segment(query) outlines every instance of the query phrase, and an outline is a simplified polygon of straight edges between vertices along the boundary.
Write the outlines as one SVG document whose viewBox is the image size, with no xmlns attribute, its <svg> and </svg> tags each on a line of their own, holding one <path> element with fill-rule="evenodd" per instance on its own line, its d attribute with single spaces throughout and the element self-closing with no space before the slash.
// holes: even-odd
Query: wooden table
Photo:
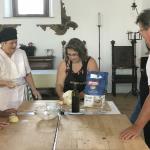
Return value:
<svg viewBox="0 0 150 150">
<path fill-rule="evenodd" d="M 136 139 L 124 142 L 119 139 L 119 135 L 121 131 L 130 125 L 128 118 L 124 115 L 119 114 L 117 115 L 67 115 L 61 116 L 60 124 L 58 133 L 58 137 L 56 143 L 56 150 L 148 150 L 148 149 L 141 137 L 136 138 Z M 3 150 L 52 150 L 54 142 L 55 133 L 56 129 L 56 125 L 58 120 L 57 118 L 53 120 L 45 121 L 41 121 L 37 116 L 31 115 L 22 115 L 18 117 L 20 118 L 20 122 L 15 124 L 11 124 L 6 128 L 0 131 L 0 149 Z M 26 102 L 20 107 L 19 111 L 34 111 L 35 107 L 40 105 L 44 103 L 44 101 L 37 101 L 35 102 Z"/>
<path fill-rule="evenodd" d="M 119 135 L 122 130 L 129 126 L 130 123 L 125 115 L 95 115 L 89 116 L 85 115 L 75 116 L 77 115 L 72 116 L 70 115 L 68 116 L 63 116 L 61 119 L 61 125 L 59 129 L 59 131 L 56 149 L 59 150 L 148 150 L 148 149 L 141 137 L 136 138 L 136 139 L 124 142 L 123 141 L 119 139 Z"/>
<path fill-rule="evenodd" d="M 6 128 L 2 130 L 0 130 L 0 150 L 48 150 L 52 149 L 54 141 L 55 132 L 56 130 L 57 118 L 53 120 L 45 121 L 41 121 L 37 116 L 33 115 L 20 115 L 19 118 L 20 121 L 17 123 L 13 123 L 11 124 Z M 34 103 L 32 102 L 26 102 L 20 107 L 19 111 L 30 111 L 34 110 L 36 106 L 40 105 L 40 103 L 38 101 Z M 0 118 L 0 120 L 5 120 L 2 118 Z"/>
</svg>

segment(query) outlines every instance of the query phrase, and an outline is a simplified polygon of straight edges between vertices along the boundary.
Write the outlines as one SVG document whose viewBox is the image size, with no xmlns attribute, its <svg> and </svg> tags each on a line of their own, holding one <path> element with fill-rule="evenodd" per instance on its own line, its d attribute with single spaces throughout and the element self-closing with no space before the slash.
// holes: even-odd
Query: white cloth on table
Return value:
<svg viewBox="0 0 150 150">
<path fill-rule="evenodd" d="M 16 84 L 19 80 L 19 83 L 21 83 L 25 81 L 25 76 L 31 72 L 31 70 L 28 61 L 25 51 L 24 51 L 20 49 L 16 49 L 16 50 L 11 57 L 11 58 L 7 56 L 5 52 L 1 49 L 0 50 L 0 80 L 13 81 L 17 81 Z M 22 102 L 24 98 L 24 92 L 26 85 L 24 84 L 17 86 L 16 87 L 11 89 L 7 87 L 0 87 L 0 110 L 3 110 L 11 108 L 18 108 L 19 106 Z"/>
</svg>

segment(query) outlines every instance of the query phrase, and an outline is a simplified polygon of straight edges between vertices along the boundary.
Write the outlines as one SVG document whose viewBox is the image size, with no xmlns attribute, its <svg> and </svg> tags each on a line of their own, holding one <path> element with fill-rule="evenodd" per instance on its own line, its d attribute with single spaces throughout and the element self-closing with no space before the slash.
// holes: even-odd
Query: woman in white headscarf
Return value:
<svg viewBox="0 0 150 150">
<path fill-rule="evenodd" d="M 0 115 L 6 113 L 6 110 L 11 110 L 13 111 L 18 109 L 24 99 L 25 95 L 23 94 L 25 93 L 26 83 L 30 86 L 33 94 L 36 98 L 40 99 L 42 97 L 41 96 L 35 87 L 31 73 L 31 70 L 28 61 L 25 51 L 21 50 L 22 49 L 17 49 L 17 33 L 16 29 L 10 27 L 8 28 L 4 28 L 0 33 L 0 42 L 1 46 L 0 51 Z M 2 125 L 3 127 L 3 122 Z"/>
</svg>

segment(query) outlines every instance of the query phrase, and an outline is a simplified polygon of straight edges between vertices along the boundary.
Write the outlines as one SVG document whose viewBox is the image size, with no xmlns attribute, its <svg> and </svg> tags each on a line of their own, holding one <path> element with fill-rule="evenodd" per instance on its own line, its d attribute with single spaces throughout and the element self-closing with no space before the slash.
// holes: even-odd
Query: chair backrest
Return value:
<svg viewBox="0 0 150 150">
<path fill-rule="evenodd" d="M 132 46 L 114 46 L 114 42 L 112 45 L 112 67 L 117 68 L 131 68 L 135 66 L 134 61 L 134 47 Z"/>
</svg>

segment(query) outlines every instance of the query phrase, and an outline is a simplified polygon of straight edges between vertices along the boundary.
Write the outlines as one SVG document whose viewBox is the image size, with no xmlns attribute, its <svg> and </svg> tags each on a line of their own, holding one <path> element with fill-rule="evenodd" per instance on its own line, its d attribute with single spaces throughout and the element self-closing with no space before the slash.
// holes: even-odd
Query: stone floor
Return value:
<svg viewBox="0 0 150 150">
<path fill-rule="evenodd" d="M 107 94 L 106 99 L 109 100 L 113 100 L 116 105 L 122 114 L 126 114 L 129 118 L 134 108 L 137 98 L 136 96 L 124 94 L 117 94 L 115 97 L 110 94 Z"/>
</svg>

